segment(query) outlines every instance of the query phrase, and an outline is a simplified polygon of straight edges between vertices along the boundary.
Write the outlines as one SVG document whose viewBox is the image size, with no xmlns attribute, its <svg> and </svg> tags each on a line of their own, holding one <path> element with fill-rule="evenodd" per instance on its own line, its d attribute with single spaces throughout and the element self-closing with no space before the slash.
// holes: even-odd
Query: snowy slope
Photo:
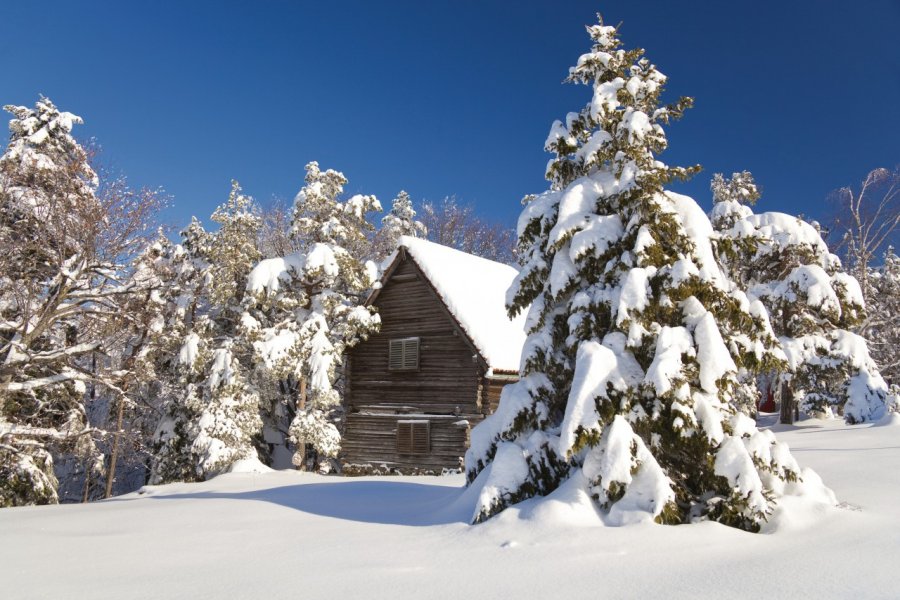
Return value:
<svg viewBox="0 0 900 600">
<path fill-rule="evenodd" d="M 229 474 L 201 484 L 172 484 L 94 504 L 4 509 L 0 513 L 0 598 L 251 598 L 274 597 L 333 598 L 598 598 L 602 597 L 735 598 L 897 598 L 900 592 L 895 569 L 900 552 L 900 426 L 848 426 L 839 421 L 806 421 L 777 434 L 790 445 L 802 464 L 815 468 L 844 504 L 807 518 L 790 511 L 774 520 L 774 533 L 753 535 L 712 523 L 675 527 L 640 525 L 623 527 L 577 526 L 589 506 L 561 493 L 554 502 L 528 503 L 479 526 L 466 526 L 473 504 L 472 492 L 461 491 L 462 478 L 395 477 L 346 479 L 288 472 Z"/>
</svg>

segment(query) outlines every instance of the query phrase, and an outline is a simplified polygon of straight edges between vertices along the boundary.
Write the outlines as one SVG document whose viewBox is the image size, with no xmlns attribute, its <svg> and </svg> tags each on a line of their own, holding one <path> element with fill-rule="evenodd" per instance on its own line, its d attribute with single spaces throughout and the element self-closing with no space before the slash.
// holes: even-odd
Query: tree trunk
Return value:
<svg viewBox="0 0 900 600">
<path fill-rule="evenodd" d="M 789 381 L 781 380 L 780 424 L 793 424 L 795 421 L 795 413 L 796 409 L 793 395 Z"/>
<path fill-rule="evenodd" d="M 85 471 L 85 483 L 83 493 L 82 503 L 87 503 L 90 497 L 91 475 L 92 471 L 90 466 L 88 466 Z"/>
<path fill-rule="evenodd" d="M 90 496 L 91 478 L 93 465 L 88 464 L 85 469 L 85 482 L 82 503 L 88 503 Z M 92 352 L 91 369 L 92 375 L 96 376 L 97 356 L 96 350 Z M 96 380 L 94 379 L 91 384 L 90 399 L 91 404 L 93 404 L 96 398 Z"/>
<path fill-rule="evenodd" d="M 298 469 L 304 471 L 307 469 L 306 443 L 304 437 L 297 440 L 297 455 Z M 307 396 L 306 388 L 307 384 L 305 377 L 301 377 L 300 382 L 298 405 L 298 410 L 301 411 L 305 410 L 306 406 Z"/>
<path fill-rule="evenodd" d="M 116 427 L 116 431 L 114 436 L 109 468 L 107 476 L 105 494 L 105 498 L 111 497 L 113 483 L 115 476 L 116 466 L 123 421 L 125 401 L 124 396 L 120 396 L 119 400 Z"/>
<path fill-rule="evenodd" d="M 109 468 L 106 485 L 105 494 L 105 498 L 111 497 L 113 483 L 115 476 L 118 454 L 123 425 L 124 413 L 126 398 L 126 394 L 129 387 L 129 380 L 126 378 L 123 382 L 117 412 L 116 431 L 114 436 Z M 134 347 L 131 354 L 126 360 L 126 367 L 129 374 L 134 366 L 136 359 L 147 340 L 149 329 L 148 326 L 141 330 L 138 342 Z M 149 302 L 152 293 L 149 290 L 146 295 L 146 301 Z"/>
</svg>

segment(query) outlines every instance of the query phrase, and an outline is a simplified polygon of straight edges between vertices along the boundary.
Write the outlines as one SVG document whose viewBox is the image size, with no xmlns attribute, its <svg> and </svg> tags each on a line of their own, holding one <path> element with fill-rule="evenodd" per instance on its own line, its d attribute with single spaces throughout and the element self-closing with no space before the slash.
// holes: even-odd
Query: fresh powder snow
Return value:
<svg viewBox="0 0 900 600">
<path fill-rule="evenodd" d="M 575 475 L 550 495 L 516 505 L 481 525 L 468 525 L 479 489 L 463 487 L 463 476 L 340 478 L 290 471 L 270 472 L 248 462 L 236 463 L 234 471 L 203 483 L 150 486 L 132 494 L 90 504 L 10 508 L 0 511 L 2 595 L 19 600 L 56 597 L 72 600 L 288 597 L 302 592 L 304 598 L 460 598 L 535 598 L 612 597 L 719 598 L 804 597 L 827 598 L 896 598 L 896 557 L 900 555 L 900 505 L 895 501 L 900 484 L 900 418 L 849 427 L 839 420 L 804 420 L 796 426 L 772 426 L 802 464 L 822 475 L 842 503 L 830 507 L 802 496 L 784 496 L 759 535 L 710 522 L 676 527 L 644 523 L 615 527 L 601 519 L 594 500 L 584 491 L 584 477 Z M 730 472 L 723 456 L 719 471 Z"/>
</svg>

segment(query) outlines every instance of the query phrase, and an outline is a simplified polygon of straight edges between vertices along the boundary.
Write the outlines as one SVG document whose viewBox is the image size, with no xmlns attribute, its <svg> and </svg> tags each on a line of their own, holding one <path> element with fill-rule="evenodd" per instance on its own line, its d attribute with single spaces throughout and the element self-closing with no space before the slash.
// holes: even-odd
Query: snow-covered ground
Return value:
<svg viewBox="0 0 900 600">
<path fill-rule="evenodd" d="M 645 597 L 900 598 L 900 426 L 847 426 L 838 421 L 806 421 L 795 427 L 777 428 L 779 438 L 789 444 L 802 465 L 814 468 L 835 492 L 841 505 L 804 518 L 790 508 L 774 519 L 771 533 L 753 535 L 711 523 L 688 526 L 639 525 L 623 527 L 583 526 L 584 505 L 559 502 L 526 503 L 480 526 L 467 526 L 475 499 L 461 489 L 463 477 L 334 478 L 294 472 L 232 473 L 204 483 L 150 487 L 133 494 L 94 504 L 0 509 L 0 597 L 7 598 L 404 598 L 594 598 Z"/>
</svg>

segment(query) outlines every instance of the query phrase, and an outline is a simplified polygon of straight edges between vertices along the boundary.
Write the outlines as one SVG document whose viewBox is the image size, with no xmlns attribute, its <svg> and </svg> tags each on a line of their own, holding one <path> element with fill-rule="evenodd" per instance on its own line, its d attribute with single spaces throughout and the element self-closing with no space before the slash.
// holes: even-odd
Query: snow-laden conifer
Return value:
<svg viewBox="0 0 900 600">
<path fill-rule="evenodd" d="M 738 377 L 739 368 L 757 372 L 777 361 L 764 308 L 748 299 L 719 269 L 711 248 L 712 226 L 693 199 L 664 190 L 669 181 L 691 175 L 696 169 L 669 167 L 656 158 L 667 146 L 663 125 L 691 105 L 689 98 L 664 107 L 658 102 L 666 77 L 637 50 L 621 50 L 617 29 L 601 23 L 587 28 L 594 45 L 570 71 L 569 81 L 592 86 L 593 98 L 585 108 L 553 124 L 545 147 L 555 154 L 546 171 L 552 189 L 528 200 L 517 225 L 523 270 L 507 294 L 510 315 L 528 309 L 528 337 L 522 354 L 519 383 L 505 387 L 497 411 L 474 429 L 466 463 L 468 479 L 482 488 L 474 518 L 478 522 L 525 498 L 549 494 L 569 479 L 592 495 L 610 523 L 622 524 L 647 519 L 670 524 L 706 519 L 756 531 L 780 496 L 799 487 L 802 472 L 787 448 L 734 407 L 734 398 L 749 393 L 748 382 Z"/>
<path fill-rule="evenodd" d="M 769 313 L 772 326 L 788 359 L 787 369 L 782 373 L 781 384 L 790 387 L 783 395 L 783 401 L 799 398 L 803 409 L 811 414 L 831 415 L 833 410 L 841 411 L 849 423 L 871 421 L 883 416 L 888 395 L 887 387 L 869 353 L 865 339 L 850 330 L 864 318 L 864 299 L 857 280 L 845 272 L 838 257 L 830 252 L 818 229 L 800 218 L 777 212 L 754 214 L 749 206 L 758 196 L 748 172 L 733 175 L 724 186 L 716 186 L 724 179 L 718 175 L 713 181 L 714 208 L 712 214 L 718 233 L 716 247 L 720 262 L 751 297 L 762 302 Z"/>
<path fill-rule="evenodd" d="M 871 300 L 867 304 L 867 315 L 860 332 L 869 342 L 869 348 L 872 356 L 880 368 L 883 376 L 895 386 L 900 385 L 900 355 L 897 351 L 900 346 L 900 258 L 896 254 L 893 247 L 888 247 L 883 256 L 882 264 L 869 268 L 869 284 L 872 288 Z"/>
<path fill-rule="evenodd" d="M 158 316 L 154 325 L 146 374 L 147 395 L 152 397 L 161 413 L 152 440 L 153 447 L 150 483 L 196 480 L 190 452 L 191 440 L 186 429 L 193 416 L 185 403 L 186 387 L 195 383 L 187 380 L 189 371 L 184 365 L 188 358 L 192 366 L 199 352 L 182 356 L 182 349 L 188 340 L 199 340 L 199 336 L 193 333 L 199 326 L 205 310 L 203 298 L 207 263 L 198 256 L 197 248 L 208 235 L 197 219 L 192 219 L 192 223 L 181 232 L 181 244 L 172 244 L 162 232 L 147 253 L 152 271 L 159 281 L 158 290 L 150 300 L 157 306 Z"/>
<path fill-rule="evenodd" d="M 243 301 L 248 273 L 260 257 L 256 244 L 260 226 L 251 198 L 243 194 L 235 181 L 227 201 L 213 212 L 212 220 L 220 226 L 216 232 L 207 232 L 196 219 L 182 233 L 182 244 L 166 246 L 169 274 L 167 323 L 157 344 L 168 360 L 181 389 L 168 404 L 156 432 L 156 451 L 151 479 L 155 483 L 177 480 L 202 480 L 226 470 L 237 460 L 258 459 L 257 449 L 262 432 L 258 388 L 253 380 L 253 355 L 251 342 L 243 327 Z"/>
<path fill-rule="evenodd" d="M 748 170 L 737 173 L 733 173 L 731 178 L 727 180 L 719 173 L 714 174 L 710 186 L 713 198 L 713 208 L 710 214 L 710 219 L 714 228 L 720 231 L 730 228 L 736 221 L 753 213 L 751 207 L 761 196 L 752 174 Z"/>
<path fill-rule="evenodd" d="M 392 202 L 391 210 L 381 219 L 381 227 L 377 232 L 374 246 L 377 258 L 382 259 L 391 254 L 397 247 L 399 240 L 402 236 L 419 237 L 424 237 L 427 232 L 424 224 L 415 218 L 417 214 L 413 207 L 411 198 L 407 192 L 401 190 Z"/>
<path fill-rule="evenodd" d="M 337 368 L 346 349 L 378 327 L 380 321 L 371 309 L 361 306 L 364 292 L 375 282 L 376 265 L 364 262 L 365 236 L 373 228 L 366 218 L 370 212 L 381 209 L 378 199 L 369 195 L 355 195 L 345 200 L 340 199 L 347 181 L 342 173 L 332 170 L 321 171 L 315 161 L 306 166 L 305 184 L 295 198 L 292 225 L 293 242 L 301 251 L 285 256 L 261 261 L 248 276 L 243 326 L 255 334 L 254 348 L 258 359 L 275 378 L 300 381 L 296 412 L 290 427 L 291 436 L 301 455 L 308 443 L 322 456 L 334 457 L 340 447 L 340 434 L 337 425 L 340 409 Z"/>
</svg>

